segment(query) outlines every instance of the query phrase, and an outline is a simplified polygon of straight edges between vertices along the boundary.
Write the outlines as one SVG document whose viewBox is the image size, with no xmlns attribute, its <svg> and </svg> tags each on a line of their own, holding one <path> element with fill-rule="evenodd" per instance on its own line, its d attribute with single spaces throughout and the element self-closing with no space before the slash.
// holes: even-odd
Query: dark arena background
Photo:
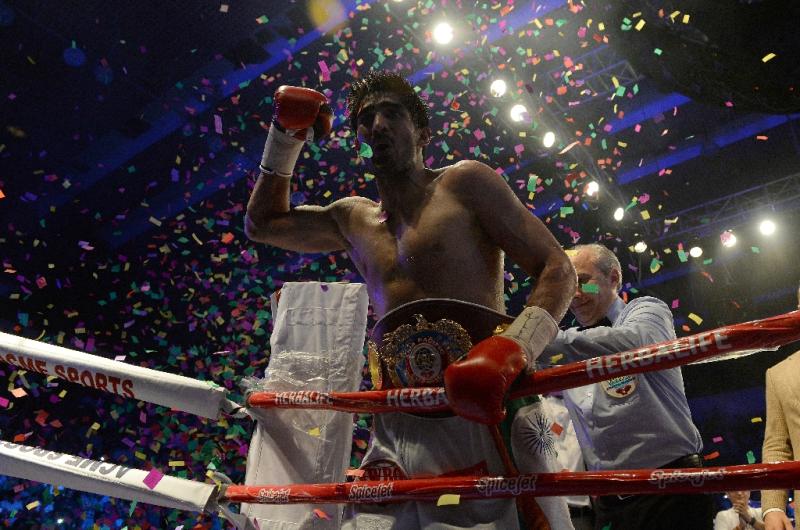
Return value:
<svg viewBox="0 0 800 530">
<path fill-rule="evenodd" d="M 244 211 L 266 137 L 275 89 L 283 84 L 311 87 L 327 94 L 335 113 L 333 133 L 305 148 L 292 181 L 293 204 L 323 204 L 354 193 L 376 198 L 375 182 L 355 149 L 343 106 L 348 86 L 371 69 L 395 70 L 410 79 L 429 106 L 435 138 L 425 155 L 432 168 L 474 158 L 497 168 L 532 213 L 544 221 L 562 245 L 599 241 L 617 250 L 623 264 L 625 297 L 653 294 L 671 304 L 679 336 L 795 309 L 800 257 L 800 41 L 795 34 L 800 15 L 795 2 L 717 0 L 671 1 L 443 0 L 82 1 L 0 0 L 0 261 L 0 331 L 219 384 L 240 399 L 239 379 L 262 374 L 269 358 L 270 295 L 286 281 L 362 281 L 346 254 L 302 255 L 252 243 L 243 234 Z M 213 421 L 105 393 L 0 363 L 0 439 L 203 481 L 214 468 L 242 483 L 252 421 L 226 419 Z M 684 367 L 687 393 L 709 465 L 760 462 L 764 423 L 764 371 L 798 348 L 789 346 L 735 360 Z M 0 528 L 231 528 L 218 517 L 173 511 L 4 476 L 0 468 Z M 533 282 L 514 263 L 506 263 L 507 312 L 517 314 Z M 357 466 L 367 447 L 369 416 L 355 416 L 352 466 Z"/>
</svg>

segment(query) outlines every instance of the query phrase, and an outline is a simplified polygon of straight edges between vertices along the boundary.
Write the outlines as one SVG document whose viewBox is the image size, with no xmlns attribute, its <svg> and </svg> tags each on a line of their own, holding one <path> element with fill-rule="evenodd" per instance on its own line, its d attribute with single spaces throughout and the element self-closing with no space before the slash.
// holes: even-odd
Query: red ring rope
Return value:
<svg viewBox="0 0 800 530">
<path fill-rule="evenodd" d="M 481 476 L 416 479 L 388 481 L 364 481 L 324 484 L 258 485 L 229 485 L 220 495 L 225 501 L 264 504 L 326 503 L 377 503 L 415 501 L 435 502 L 444 494 L 460 495 L 460 500 L 515 497 L 528 492 L 540 496 L 630 494 L 652 494 L 701 493 L 746 490 L 773 489 L 790 489 L 800 485 L 800 461 L 718 467 L 674 469 L 650 469 L 615 471 L 573 472 L 530 474 L 508 477 Z"/>
<path fill-rule="evenodd" d="M 781 315 L 723 327 L 681 338 L 623 352 L 590 359 L 534 372 L 521 381 L 512 389 L 511 398 L 577 387 L 625 375 L 667 369 L 724 354 L 777 347 L 800 339 L 800 310 Z M 440 387 L 427 387 L 344 393 L 329 393 L 308 391 L 286 392 L 254 392 L 247 397 L 248 406 L 254 408 L 291 408 L 322 409 L 362 413 L 403 412 L 430 413 L 450 410 L 444 389 Z"/>
</svg>

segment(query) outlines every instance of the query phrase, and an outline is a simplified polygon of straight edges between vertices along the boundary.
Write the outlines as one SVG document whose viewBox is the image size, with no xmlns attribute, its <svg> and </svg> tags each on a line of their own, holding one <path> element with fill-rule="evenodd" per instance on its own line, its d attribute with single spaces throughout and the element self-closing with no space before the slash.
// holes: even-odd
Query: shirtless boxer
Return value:
<svg viewBox="0 0 800 530">
<path fill-rule="evenodd" d="M 445 383 L 450 404 L 459 416 L 430 418 L 406 414 L 380 414 L 375 417 L 372 443 L 362 466 L 370 476 L 415 477 L 449 474 L 506 473 L 487 428 L 477 422 L 494 425 L 505 418 L 505 397 L 511 384 L 535 359 L 557 332 L 557 322 L 564 316 L 576 284 L 576 274 L 563 250 L 541 221 L 527 211 L 504 180 L 493 169 L 478 161 L 464 161 L 439 169 L 425 168 L 423 150 L 432 141 L 426 106 L 401 76 L 379 71 L 354 84 L 348 98 L 348 111 L 359 143 L 371 146 L 371 164 L 381 202 L 361 197 L 345 197 L 325 206 L 290 206 L 290 178 L 304 141 L 330 133 L 332 114 L 323 95 L 310 89 L 284 86 L 276 90 L 273 117 L 258 178 L 247 205 L 245 231 L 249 239 L 299 252 L 346 251 L 365 280 L 375 314 L 388 319 L 413 302 L 430 299 L 454 299 L 493 315 L 503 314 L 503 257 L 505 253 L 537 281 L 524 310 L 500 335 L 470 333 L 470 347 L 455 359 L 425 350 L 424 367 L 406 358 L 387 358 L 386 350 L 377 356 L 378 386 L 430 386 Z M 513 504 L 505 500 L 485 500 L 444 507 L 412 502 L 384 505 L 360 505 L 348 524 L 366 528 L 417 527 L 517 528 Z M 561 500 L 540 498 L 540 504 L 550 518 L 568 516 Z M 421 312 L 431 325 L 448 322 L 438 314 Z"/>
</svg>

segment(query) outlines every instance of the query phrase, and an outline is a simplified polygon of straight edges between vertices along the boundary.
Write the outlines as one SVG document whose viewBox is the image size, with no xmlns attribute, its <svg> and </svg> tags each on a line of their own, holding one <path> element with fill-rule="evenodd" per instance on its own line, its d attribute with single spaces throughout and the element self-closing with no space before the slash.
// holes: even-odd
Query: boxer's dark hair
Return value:
<svg viewBox="0 0 800 530">
<path fill-rule="evenodd" d="M 409 82 L 399 74 L 392 72 L 371 70 L 365 77 L 353 83 L 347 97 L 347 106 L 351 127 L 355 130 L 357 126 L 357 120 L 359 111 L 364 99 L 370 94 L 386 92 L 398 95 L 403 105 L 408 111 L 415 126 L 420 129 L 429 126 L 428 107 L 419 96 Z"/>
</svg>

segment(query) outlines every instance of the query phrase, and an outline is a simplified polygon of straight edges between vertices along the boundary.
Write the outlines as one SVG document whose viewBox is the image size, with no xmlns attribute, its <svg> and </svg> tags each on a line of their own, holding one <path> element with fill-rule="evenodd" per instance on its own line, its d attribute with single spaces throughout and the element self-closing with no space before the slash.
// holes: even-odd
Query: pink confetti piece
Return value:
<svg viewBox="0 0 800 530">
<path fill-rule="evenodd" d="M 330 81 L 330 71 L 328 67 L 324 61 L 319 61 L 318 63 L 318 67 L 319 65 L 322 76 L 322 80 L 325 81 Z"/>
<path fill-rule="evenodd" d="M 723 437 L 721 436 L 715 436 L 717 437 L 713 437 L 712 440 L 715 443 L 719 443 L 723 441 Z"/>
<path fill-rule="evenodd" d="M 164 476 L 160 471 L 154 468 L 155 469 L 151 469 L 147 476 L 143 479 L 143 483 L 150 489 L 154 489 Z"/>
</svg>

